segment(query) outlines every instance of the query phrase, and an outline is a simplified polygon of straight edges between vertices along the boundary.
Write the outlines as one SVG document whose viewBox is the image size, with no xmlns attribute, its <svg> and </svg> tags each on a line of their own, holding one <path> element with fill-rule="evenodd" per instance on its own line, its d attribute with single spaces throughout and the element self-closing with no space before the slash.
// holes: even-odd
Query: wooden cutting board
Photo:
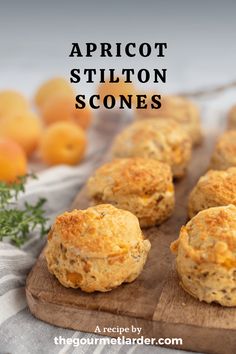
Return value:
<svg viewBox="0 0 236 354">
<path fill-rule="evenodd" d="M 174 215 L 166 222 L 159 227 L 144 230 L 144 234 L 151 241 L 152 247 L 145 267 L 139 278 L 132 283 L 123 285 L 107 293 L 98 293 L 88 294 L 76 289 L 68 289 L 62 286 L 53 275 L 48 272 L 43 251 L 27 279 L 26 292 L 28 304 L 31 311 L 37 318 L 57 326 L 88 332 L 94 332 L 97 325 L 101 330 L 105 327 L 129 327 L 134 326 L 142 328 L 141 335 L 148 338 L 170 337 L 183 339 L 183 346 L 174 346 L 175 348 L 208 353 L 227 354 L 236 353 L 236 308 L 225 308 L 200 302 L 183 291 L 180 287 L 174 265 L 174 260 L 169 250 L 170 243 L 178 237 L 179 229 L 187 221 L 186 207 L 188 194 L 200 176 L 206 171 L 214 141 L 214 135 L 206 137 L 204 145 L 194 150 L 193 157 L 187 176 L 180 181 L 176 182 L 176 205 Z M 87 208 L 89 204 L 84 188 L 76 198 L 72 208 Z M 100 333 L 113 336 L 120 336 L 118 334 Z M 128 337 L 136 336 L 129 333 Z"/>
</svg>

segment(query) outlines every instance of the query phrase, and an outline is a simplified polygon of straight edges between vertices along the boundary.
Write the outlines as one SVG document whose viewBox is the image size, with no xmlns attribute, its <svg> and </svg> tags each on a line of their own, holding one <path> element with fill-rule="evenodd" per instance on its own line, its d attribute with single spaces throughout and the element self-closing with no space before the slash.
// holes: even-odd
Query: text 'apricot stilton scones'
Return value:
<svg viewBox="0 0 236 354">
<path fill-rule="evenodd" d="M 236 167 L 232 167 L 227 170 L 223 171 L 212 170 L 208 171 L 205 175 L 201 177 L 194 188 L 190 194 L 189 198 L 188 209 L 190 219 L 200 211 L 211 207 L 218 206 L 222 206 L 232 204 L 236 206 Z"/>
<path fill-rule="evenodd" d="M 119 208 L 128 210 L 137 216 L 142 227 L 147 227 L 162 223 L 165 220 L 171 215 L 174 207 L 174 189 L 171 170 L 169 165 L 153 159 L 135 158 L 126 158 L 114 160 L 104 165 L 96 170 L 94 175 L 89 179 L 87 185 L 88 193 L 94 204 L 109 203 L 114 205 Z"/>
<path fill-rule="evenodd" d="M 162 162 L 166 162 L 171 166 L 172 172 L 174 177 L 182 177 L 185 173 L 189 161 L 191 157 L 192 144 L 190 138 L 180 125 L 174 121 L 169 119 L 161 119 L 157 120 L 151 119 L 137 121 L 129 126 L 117 136 L 114 142 L 112 150 L 113 156 L 117 158 L 130 157 L 135 157 L 152 158 Z"/>
<path fill-rule="evenodd" d="M 99 291 L 104 292 L 109 291 L 118 286 L 124 282 L 131 282 L 136 279 L 141 272 L 146 261 L 147 255 L 150 249 L 150 242 L 144 239 L 139 224 L 138 219 L 131 212 L 118 209 L 111 205 L 103 204 L 83 210 L 75 210 L 58 216 L 48 235 L 48 242 L 45 254 L 49 271 L 56 276 L 60 283 L 66 287 L 80 288 L 84 291 L 89 292 Z"/>
<path fill-rule="evenodd" d="M 177 269 L 181 282 L 182 287 L 190 294 L 202 301 L 206 301 L 207 303 L 216 302 L 224 306 L 236 306 L 236 208 L 233 204 L 227 206 L 215 207 L 204 210 L 200 212 L 187 223 L 187 225 L 181 228 L 179 239 L 171 244 L 171 248 L 173 252 L 177 254 L 176 261 Z"/>
</svg>

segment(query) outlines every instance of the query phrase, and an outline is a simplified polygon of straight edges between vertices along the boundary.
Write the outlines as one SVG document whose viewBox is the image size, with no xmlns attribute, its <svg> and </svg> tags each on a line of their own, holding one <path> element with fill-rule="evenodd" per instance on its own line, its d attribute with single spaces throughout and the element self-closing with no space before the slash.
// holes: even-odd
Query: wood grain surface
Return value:
<svg viewBox="0 0 236 354">
<path fill-rule="evenodd" d="M 53 275 L 48 272 L 43 251 L 27 279 L 26 292 L 28 304 L 31 311 L 37 318 L 54 325 L 89 332 L 94 332 L 97 325 L 101 328 L 106 327 L 131 327 L 131 325 L 142 327 L 141 335 L 145 337 L 181 337 L 184 345 L 172 347 L 183 349 L 208 353 L 227 354 L 236 352 L 236 310 L 232 308 L 225 308 L 200 302 L 186 293 L 180 288 L 175 270 L 173 257 L 170 252 L 169 247 L 171 242 L 178 237 L 179 229 L 187 220 L 186 206 L 188 194 L 198 179 L 207 169 L 216 134 L 212 134 L 205 139 L 204 144 L 194 150 L 193 157 L 186 177 L 175 183 L 176 191 L 176 203 L 174 215 L 161 226 L 144 230 L 145 236 L 150 240 L 152 247 L 145 267 L 139 278 L 132 283 L 123 285 L 107 293 L 99 293 L 87 294 L 77 289 L 68 289 L 62 286 Z M 86 208 L 90 204 L 84 188 L 76 198 L 73 204 L 73 208 Z M 128 337 L 132 336 L 129 332 Z"/>
</svg>

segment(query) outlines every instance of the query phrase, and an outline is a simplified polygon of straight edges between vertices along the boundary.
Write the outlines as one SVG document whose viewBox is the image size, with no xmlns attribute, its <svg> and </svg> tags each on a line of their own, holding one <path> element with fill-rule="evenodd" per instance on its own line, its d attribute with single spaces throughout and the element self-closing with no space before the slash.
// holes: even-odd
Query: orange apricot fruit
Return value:
<svg viewBox="0 0 236 354">
<path fill-rule="evenodd" d="M 0 137 L 6 137 L 11 139 L 18 143 L 22 147 L 28 157 L 35 151 L 39 144 L 40 139 L 42 132 L 40 121 L 34 113 L 30 112 L 23 112 L 25 113 L 20 113 L 16 115 L 11 115 L 7 116 L 4 120 L 0 120 Z"/>
<path fill-rule="evenodd" d="M 29 105 L 26 99 L 21 93 L 11 90 L 3 90 L 5 91 L 0 91 L 0 118 L 6 118 L 4 117 L 10 114 L 12 115 L 27 111 L 29 107 Z"/>
<path fill-rule="evenodd" d="M 100 99 L 103 100 L 106 95 L 111 95 L 115 97 L 117 101 L 118 98 L 119 100 L 119 96 L 122 95 L 126 96 L 129 95 L 134 95 L 136 94 L 136 90 L 133 84 L 131 83 L 125 83 L 123 78 L 120 77 L 119 80 L 121 80 L 117 83 L 111 83 L 109 82 L 101 83 L 98 88 L 98 94 L 100 95 Z"/>
<path fill-rule="evenodd" d="M 81 109 L 76 109 L 75 105 L 75 101 L 73 97 L 64 95 L 55 97 L 47 102 L 44 106 L 42 110 L 42 118 L 46 125 L 49 125 L 56 122 L 60 121 L 64 121 L 73 122 L 79 125 L 81 128 L 86 129 L 90 126 L 92 118 L 92 113 L 90 108 L 86 106 L 85 108 Z"/>
<path fill-rule="evenodd" d="M 9 182 L 15 182 L 19 176 L 24 176 L 27 172 L 27 161 L 26 156 L 23 149 L 15 142 L 9 139 L 4 138 L 0 138 L 0 181 Z"/>
<path fill-rule="evenodd" d="M 86 148 L 87 142 L 86 136 L 84 130 L 74 123 L 68 122 L 58 122 L 49 126 L 45 131 L 42 137 L 40 147 L 41 157 L 44 162 L 49 165 L 66 164 L 71 165 L 75 165 L 81 161 L 84 156 Z"/>
<path fill-rule="evenodd" d="M 70 96 L 74 96 L 74 91 L 72 86 L 66 79 L 59 77 L 55 78 L 53 78 L 43 83 L 38 89 L 35 95 L 35 103 L 38 108 L 38 109 L 42 110 L 43 106 L 47 103 L 46 102 L 57 96 L 64 95 Z"/>
</svg>

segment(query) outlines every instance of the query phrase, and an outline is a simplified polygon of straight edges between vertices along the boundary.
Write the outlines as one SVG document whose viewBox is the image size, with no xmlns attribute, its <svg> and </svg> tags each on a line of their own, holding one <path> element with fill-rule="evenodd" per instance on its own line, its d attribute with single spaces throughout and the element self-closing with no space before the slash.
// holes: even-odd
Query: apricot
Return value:
<svg viewBox="0 0 236 354">
<path fill-rule="evenodd" d="M 73 122 L 77 124 L 84 129 L 87 129 L 91 123 L 92 115 L 91 109 L 88 107 L 81 109 L 76 109 L 75 105 L 75 101 L 73 97 L 69 96 L 58 96 L 45 103 L 45 104 L 42 110 L 42 117 L 44 121 L 47 125 L 54 123 L 58 121 L 64 121 Z"/>
<path fill-rule="evenodd" d="M 22 147 L 26 154 L 26 155 L 30 156 L 35 150 L 38 147 L 42 131 L 40 122 L 38 118 L 34 113 L 30 112 L 26 112 L 24 113 L 20 113 L 16 115 L 8 116 L 4 120 L 0 120 L 0 137 L 6 137 L 11 139 L 18 143 Z"/>
<path fill-rule="evenodd" d="M 25 112 L 28 108 L 28 103 L 25 97 L 19 93 L 15 91 L 7 90 L 3 90 L 5 91 L 0 91 L 0 118 L 4 118 L 5 116 L 10 114 L 12 115 L 17 114 L 21 112 Z"/>
<path fill-rule="evenodd" d="M 24 176 L 27 172 L 27 161 L 26 156 L 22 148 L 15 142 L 9 139 L 5 138 L 0 138 L 0 181 L 8 182 L 12 182 L 16 181 L 19 176 Z"/>
<path fill-rule="evenodd" d="M 100 99 L 103 100 L 106 95 L 111 95 L 115 97 L 117 101 L 118 98 L 119 100 L 119 95 L 124 95 L 124 96 L 137 94 L 136 93 L 136 90 L 133 84 L 131 83 L 125 83 L 123 78 L 120 77 L 119 80 L 121 80 L 117 83 L 111 83 L 109 82 L 101 83 L 98 88 L 98 94 L 100 95 Z"/>
<path fill-rule="evenodd" d="M 85 153 L 87 142 L 86 136 L 84 130 L 74 123 L 70 122 L 56 122 L 48 127 L 45 131 L 42 137 L 41 142 L 40 150 L 42 159 L 45 163 L 49 165 L 66 164 L 71 165 L 75 165 L 80 162 L 83 157 Z"/>
<path fill-rule="evenodd" d="M 66 79 L 59 77 L 58 78 L 54 78 L 47 81 L 42 84 L 38 89 L 35 95 L 35 103 L 37 107 L 41 110 L 47 101 L 48 101 L 57 96 L 64 95 L 70 96 L 74 96 L 74 91 L 72 86 Z"/>
</svg>

